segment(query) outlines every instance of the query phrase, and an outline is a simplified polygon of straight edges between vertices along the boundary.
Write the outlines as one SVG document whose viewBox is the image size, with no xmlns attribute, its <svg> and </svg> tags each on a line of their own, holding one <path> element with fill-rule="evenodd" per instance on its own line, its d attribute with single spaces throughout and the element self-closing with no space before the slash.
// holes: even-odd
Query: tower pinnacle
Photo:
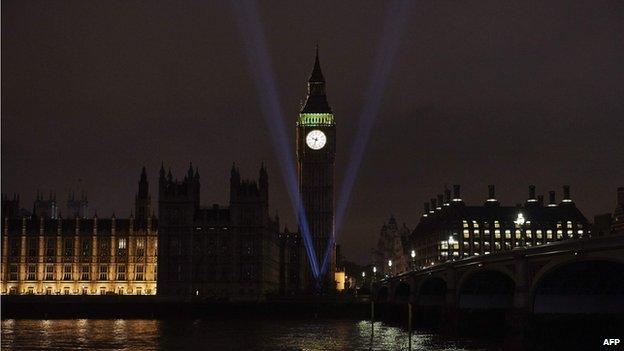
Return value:
<svg viewBox="0 0 624 351">
<path fill-rule="evenodd" d="M 331 107 L 328 105 L 325 89 L 325 80 L 321 69 L 318 50 L 318 45 L 316 49 L 315 61 L 314 66 L 308 81 L 308 92 L 305 104 L 301 109 L 301 113 L 332 113 Z"/>
</svg>

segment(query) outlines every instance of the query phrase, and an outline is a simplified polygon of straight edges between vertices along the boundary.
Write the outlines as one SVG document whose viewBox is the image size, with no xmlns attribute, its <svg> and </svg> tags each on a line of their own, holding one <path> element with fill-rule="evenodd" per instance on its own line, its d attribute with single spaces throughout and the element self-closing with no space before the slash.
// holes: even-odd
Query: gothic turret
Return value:
<svg viewBox="0 0 624 351">
<path fill-rule="evenodd" d="M 265 197 L 266 198 L 268 198 L 268 175 L 263 162 L 262 164 L 259 173 L 259 181 L 258 179 L 259 188 L 261 195 Z"/>
<path fill-rule="evenodd" d="M 135 207 L 136 221 L 139 226 L 146 225 L 148 216 L 151 212 L 151 197 L 149 193 L 149 184 L 147 179 L 146 170 L 143 166 L 138 185 L 138 191 L 135 197 Z"/>
</svg>

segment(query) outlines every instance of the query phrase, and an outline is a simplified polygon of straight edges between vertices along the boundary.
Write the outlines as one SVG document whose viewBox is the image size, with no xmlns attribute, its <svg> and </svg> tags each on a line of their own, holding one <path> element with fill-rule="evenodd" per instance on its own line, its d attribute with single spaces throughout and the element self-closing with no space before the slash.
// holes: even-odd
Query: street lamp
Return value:
<svg viewBox="0 0 624 351">
<path fill-rule="evenodd" d="M 388 260 L 389 271 L 389 275 L 392 276 L 392 271 L 391 273 L 392 265 L 392 260 Z"/>
<path fill-rule="evenodd" d="M 415 250 L 411 250 L 411 253 L 410 254 L 412 259 L 411 266 L 412 270 L 415 269 L 415 258 L 416 254 Z"/>
</svg>

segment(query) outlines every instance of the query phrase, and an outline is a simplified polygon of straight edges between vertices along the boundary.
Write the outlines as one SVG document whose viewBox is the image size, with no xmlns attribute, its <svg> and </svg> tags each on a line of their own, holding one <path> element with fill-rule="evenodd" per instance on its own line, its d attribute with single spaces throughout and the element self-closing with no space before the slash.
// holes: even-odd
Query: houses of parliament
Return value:
<svg viewBox="0 0 624 351">
<path fill-rule="evenodd" d="M 279 217 L 270 215 L 268 171 L 262 164 L 255 179 L 243 179 L 236 164 L 230 168 L 229 204 L 205 206 L 201 204 L 199 171 L 191 165 L 181 177 L 175 177 L 171 170 L 161 166 L 158 179 L 158 207 L 153 209 L 146 169 L 140 173 L 133 214 L 128 218 L 89 216 L 87 196 L 69 195 L 64 215 L 53 193 L 47 198 L 37 192 L 32 212 L 20 208 L 19 197 L 2 197 L 2 219 L 1 294 L 66 295 L 156 295 L 174 297 L 198 296 L 220 300 L 258 300 L 272 294 L 289 294 L 311 290 L 319 281 L 309 267 L 300 232 L 280 232 Z M 334 117 L 325 95 L 325 80 L 321 71 L 317 50 L 314 67 L 308 81 L 308 93 L 296 123 L 296 148 L 299 189 L 318 262 L 328 261 L 326 275 L 321 278 L 324 289 L 334 289 L 335 251 L 334 238 L 334 188 L 335 128 Z"/>
<path fill-rule="evenodd" d="M 170 171 L 160 170 L 158 207 L 159 219 L 154 215 L 145 167 L 141 172 L 133 212 L 129 218 L 89 216 L 86 197 L 81 197 L 79 207 L 74 206 L 74 197 L 70 196 L 68 202 L 68 215 L 64 216 L 53 194 L 46 198 L 37 193 L 32 213 L 20 208 L 19 197 L 2 196 L 2 294 L 69 295 L 125 295 L 202 296 L 223 299 L 258 299 L 269 293 L 278 291 L 279 278 L 278 245 L 279 217 L 269 217 L 268 198 L 268 175 L 264 165 L 260 168 L 257 180 L 242 179 L 237 166 L 232 166 L 230 174 L 230 206 L 213 205 L 208 207 L 200 207 L 200 186 L 198 169 L 191 167 L 181 180 L 175 179 Z"/>
<path fill-rule="evenodd" d="M 20 208 L 19 197 L 2 196 L 2 275 L 1 290 L 2 294 L 74 295 L 119 294 L 151 295 L 156 293 L 157 262 L 156 257 L 158 230 L 158 223 L 151 211 L 151 201 L 146 172 L 144 167 L 140 176 L 133 215 L 128 218 L 117 218 L 114 214 L 110 217 L 88 216 L 88 203 L 85 194 L 78 199 L 70 193 L 67 203 L 67 215 L 63 216 L 55 196 L 51 195 L 46 199 L 38 192 L 31 213 Z"/>
</svg>

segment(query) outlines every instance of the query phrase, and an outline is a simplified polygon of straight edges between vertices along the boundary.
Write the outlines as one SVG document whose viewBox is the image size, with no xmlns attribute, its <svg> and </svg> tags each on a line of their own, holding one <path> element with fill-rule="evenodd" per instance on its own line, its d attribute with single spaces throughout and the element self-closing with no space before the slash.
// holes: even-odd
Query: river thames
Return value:
<svg viewBox="0 0 624 351">
<path fill-rule="evenodd" d="M 370 321 L 337 320 L 333 319 L 299 320 L 251 319 L 232 320 L 144 319 L 97 319 L 45 320 L 7 319 L 2 321 L 2 350 L 201 350 L 408 350 L 408 333 L 403 329 L 376 322 L 372 341 Z M 468 340 L 445 340 L 434 334 L 416 331 L 412 334 L 412 349 L 437 351 L 480 350 L 499 350 L 499 345 L 480 345 Z"/>
</svg>

